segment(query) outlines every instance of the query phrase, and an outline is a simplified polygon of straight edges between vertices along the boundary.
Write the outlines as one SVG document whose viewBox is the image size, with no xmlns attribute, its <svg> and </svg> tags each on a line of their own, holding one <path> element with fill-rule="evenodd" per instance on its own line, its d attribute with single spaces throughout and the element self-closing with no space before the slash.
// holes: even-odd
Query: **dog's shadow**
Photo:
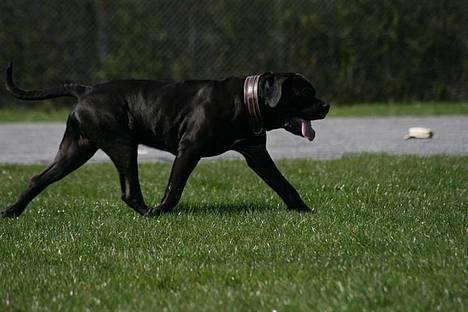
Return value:
<svg viewBox="0 0 468 312">
<path fill-rule="evenodd" d="M 202 215 L 237 215 L 255 213 L 261 213 L 277 211 L 279 209 L 273 205 L 254 203 L 244 202 L 242 203 L 218 203 L 214 204 L 204 203 L 193 204 L 187 203 L 181 203 L 174 209 L 173 214 Z"/>
</svg>

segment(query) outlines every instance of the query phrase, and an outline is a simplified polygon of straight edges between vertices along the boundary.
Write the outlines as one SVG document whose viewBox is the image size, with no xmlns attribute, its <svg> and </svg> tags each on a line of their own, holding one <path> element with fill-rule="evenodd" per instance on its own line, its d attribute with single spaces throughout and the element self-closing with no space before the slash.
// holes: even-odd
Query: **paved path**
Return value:
<svg viewBox="0 0 468 312">
<path fill-rule="evenodd" d="M 283 130 L 275 130 L 268 133 L 268 148 L 274 159 L 287 158 L 331 159 L 340 157 L 345 154 L 366 152 L 375 153 L 404 154 L 431 155 L 439 154 L 458 155 L 468 155 L 468 117 L 423 117 L 419 118 L 407 117 L 385 117 L 381 118 L 326 118 L 325 120 L 313 122 L 313 126 L 317 133 L 316 139 L 311 143 L 304 139 L 290 134 Z M 53 159 L 64 130 L 64 123 L 0 123 L 0 163 L 48 163 Z M 408 128 L 417 126 L 428 127 L 434 131 L 434 138 L 426 140 L 403 140 Z M 169 161 L 173 159 L 173 155 L 142 146 L 139 151 L 139 159 L 150 161 Z M 221 158 L 226 159 L 239 158 L 238 153 L 228 152 L 213 159 Z M 93 161 L 109 160 L 105 154 L 99 152 L 94 156 Z"/>
</svg>

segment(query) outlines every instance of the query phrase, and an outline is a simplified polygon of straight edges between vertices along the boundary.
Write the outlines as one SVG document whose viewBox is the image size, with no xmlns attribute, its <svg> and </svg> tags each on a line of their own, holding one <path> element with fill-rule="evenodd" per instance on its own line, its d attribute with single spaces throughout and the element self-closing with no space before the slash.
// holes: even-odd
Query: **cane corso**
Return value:
<svg viewBox="0 0 468 312">
<path fill-rule="evenodd" d="M 313 140 L 315 133 L 309 121 L 324 118 L 329 110 L 329 105 L 317 97 L 315 87 L 301 75 L 294 73 L 273 73 L 244 77 L 233 77 L 218 81 L 212 80 L 165 81 L 153 80 L 117 80 L 89 86 L 75 83 L 71 83 L 48 89 L 25 91 L 14 84 L 11 63 L 6 72 L 6 88 L 14 97 L 24 100 L 41 100 L 67 96 L 75 97 L 78 101 L 68 118 L 64 135 L 57 154 L 51 165 L 38 175 L 32 177 L 26 189 L 18 198 L 16 202 L 1 213 L 1 217 L 17 217 L 24 211 L 29 202 L 50 184 L 61 179 L 85 163 L 100 149 L 108 155 L 116 167 L 120 180 L 122 200 L 142 216 L 156 216 L 172 210 L 179 201 L 188 178 L 200 159 L 233 150 L 242 154 L 251 168 L 279 195 L 289 209 L 300 211 L 310 211 L 296 191 L 277 169 L 266 148 L 266 130 L 283 128 L 292 133 Z M 150 208 L 145 204 L 139 184 L 137 150 L 139 144 L 170 152 L 175 156 L 167 186 L 161 204 Z"/>
</svg>

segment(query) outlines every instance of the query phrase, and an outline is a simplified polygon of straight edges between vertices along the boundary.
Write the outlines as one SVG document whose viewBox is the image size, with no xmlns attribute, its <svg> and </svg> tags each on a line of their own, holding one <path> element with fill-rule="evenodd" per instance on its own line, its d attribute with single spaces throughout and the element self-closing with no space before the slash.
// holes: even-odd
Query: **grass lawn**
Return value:
<svg viewBox="0 0 468 312">
<path fill-rule="evenodd" d="M 378 116 L 427 116 L 468 115 L 468 102 L 453 103 L 433 102 L 417 102 L 413 103 L 394 103 L 388 104 L 378 103 L 349 105 L 351 106 L 333 105 L 329 114 L 330 117 L 355 117 Z M 43 106 L 38 106 L 29 109 L 21 108 L 16 109 L 12 108 L 0 108 L 0 122 L 35 121 L 59 121 L 64 122 L 72 108 L 54 108 L 48 104 Z"/>
<path fill-rule="evenodd" d="M 57 108 L 46 106 L 37 106 L 30 108 L 9 108 L 0 108 L 0 122 L 36 122 L 40 121 L 55 122 L 65 122 L 72 108 Z"/>
<path fill-rule="evenodd" d="M 3 310 L 62 310 L 203 311 L 322 311 L 351 310 L 462 311 L 468 309 L 468 157 L 402 157 L 378 155 L 357 155 L 329 161 L 295 160 L 279 161 L 278 165 L 310 206 L 317 209 L 319 213 L 302 215 L 287 211 L 276 195 L 239 161 L 202 162 L 191 177 L 180 204 L 173 213 L 154 219 L 147 219 L 137 216 L 119 200 L 117 174 L 110 163 L 88 165 L 50 188 L 33 202 L 23 216 L 15 220 L 0 220 L 0 305 Z M 28 178 L 44 166 L 1 165 L 0 170 L 0 207 L 6 207 L 23 188 Z M 142 186 L 148 202 L 154 204 L 161 197 L 169 172 L 170 164 L 140 164 Z"/>
</svg>

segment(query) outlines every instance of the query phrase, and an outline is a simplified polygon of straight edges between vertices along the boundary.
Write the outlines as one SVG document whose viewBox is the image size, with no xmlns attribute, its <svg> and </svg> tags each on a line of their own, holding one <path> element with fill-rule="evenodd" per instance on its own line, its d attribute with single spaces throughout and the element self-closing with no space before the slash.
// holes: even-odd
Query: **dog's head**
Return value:
<svg viewBox="0 0 468 312">
<path fill-rule="evenodd" d="M 316 91 L 312 84 L 300 74 L 292 73 L 278 74 L 264 73 L 260 81 L 260 96 L 263 100 L 265 116 L 265 125 L 268 130 L 278 128 L 283 128 L 296 135 L 302 136 L 312 140 L 315 135 L 310 122 L 311 121 L 325 118 L 330 108 L 329 104 L 320 99 L 316 95 Z"/>
</svg>

